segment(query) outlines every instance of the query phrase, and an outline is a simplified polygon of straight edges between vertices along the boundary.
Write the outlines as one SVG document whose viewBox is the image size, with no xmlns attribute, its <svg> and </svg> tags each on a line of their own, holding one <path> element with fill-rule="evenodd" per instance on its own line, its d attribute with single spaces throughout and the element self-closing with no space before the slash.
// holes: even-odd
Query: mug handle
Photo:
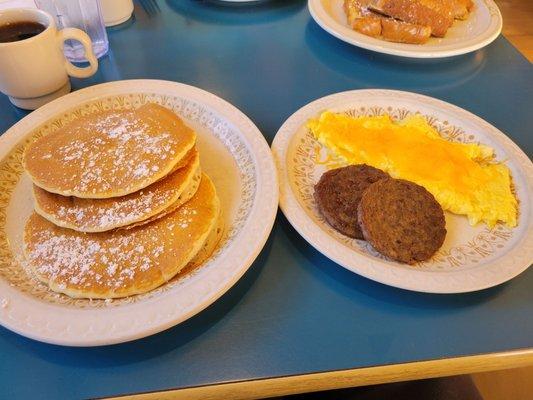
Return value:
<svg viewBox="0 0 533 400">
<path fill-rule="evenodd" d="M 98 70 L 98 61 L 92 49 L 92 42 L 89 36 L 82 30 L 75 28 L 64 28 L 58 32 L 62 46 L 64 41 L 71 39 L 79 41 L 83 45 L 86 57 L 90 65 L 82 68 L 74 65 L 65 58 L 65 65 L 68 75 L 78 78 L 84 78 L 92 76 Z"/>
</svg>

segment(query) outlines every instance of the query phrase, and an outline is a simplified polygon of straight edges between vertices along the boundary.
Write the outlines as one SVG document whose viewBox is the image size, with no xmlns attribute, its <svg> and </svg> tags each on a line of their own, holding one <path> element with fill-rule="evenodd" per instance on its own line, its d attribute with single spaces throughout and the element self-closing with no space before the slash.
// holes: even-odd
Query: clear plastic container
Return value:
<svg viewBox="0 0 533 400">
<path fill-rule="evenodd" d="M 99 58 L 107 53 L 109 45 L 107 35 L 98 0 L 35 0 L 37 6 L 43 10 L 54 16 L 59 29 L 70 27 L 78 28 L 86 32 L 92 40 L 94 54 Z M 65 56 L 71 61 L 76 62 L 80 62 L 87 61 L 84 55 L 83 45 L 76 41 L 70 40 L 65 42 L 64 49 Z"/>
</svg>

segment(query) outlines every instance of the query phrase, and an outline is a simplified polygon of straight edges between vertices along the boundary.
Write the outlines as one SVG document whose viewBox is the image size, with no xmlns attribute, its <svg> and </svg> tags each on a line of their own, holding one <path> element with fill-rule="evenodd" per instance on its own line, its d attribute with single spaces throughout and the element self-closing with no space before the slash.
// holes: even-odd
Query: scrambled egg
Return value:
<svg viewBox="0 0 533 400">
<path fill-rule="evenodd" d="M 399 122 L 393 122 L 389 116 L 361 117 L 356 118 L 326 111 L 316 119 L 309 120 L 307 126 L 319 142 L 350 164 L 366 164 L 388 172 L 393 178 L 400 178 L 414 182 L 424 187 L 431 192 L 444 209 L 457 214 L 466 215 L 472 226 L 481 221 L 492 227 L 500 220 L 512 228 L 517 225 L 517 201 L 511 190 L 511 182 L 510 171 L 504 164 L 491 162 L 493 155 L 492 148 L 479 144 L 466 144 L 447 141 L 419 115 L 409 117 Z"/>
</svg>

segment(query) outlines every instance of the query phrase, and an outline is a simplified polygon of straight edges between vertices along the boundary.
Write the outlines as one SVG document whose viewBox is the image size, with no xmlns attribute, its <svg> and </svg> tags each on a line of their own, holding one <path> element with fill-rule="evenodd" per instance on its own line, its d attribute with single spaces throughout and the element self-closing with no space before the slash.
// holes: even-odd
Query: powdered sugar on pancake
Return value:
<svg viewBox="0 0 533 400">
<path fill-rule="evenodd" d="M 173 113 L 165 108 L 155 104 L 149 104 L 132 111 L 106 111 L 82 117 L 39 139 L 28 147 L 24 160 L 27 169 L 35 184 L 52 192 L 86 198 L 103 198 L 124 195 L 143 188 L 166 175 L 194 144 L 196 135 Z"/>
<path fill-rule="evenodd" d="M 126 118 L 120 114 L 114 113 L 83 126 L 77 127 L 78 131 L 85 130 L 91 130 L 96 137 L 85 141 L 77 140 L 59 148 L 58 152 L 64 161 L 77 161 L 83 170 L 79 180 L 73 187 L 74 191 L 97 193 L 97 187 L 107 190 L 119 184 L 121 180 L 127 180 L 129 174 L 134 178 L 145 178 L 150 176 L 151 171 L 158 172 L 159 166 L 150 164 L 155 160 L 149 159 L 140 163 L 136 157 L 131 157 L 132 148 L 142 149 L 145 154 L 161 156 L 164 152 L 164 147 L 168 148 L 168 152 L 172 156 L 176 152 L 170 147 L 177 142 L 168 132 L 158 132 L 157 136 L 151 136 L 150 125 L 130 113 L 130 118 Z M 109 168 L 109 173 L 105 174 L 99 165 L 105 165 Z M 130 171 L 125 177 L 120 177 L 122 171 Z M 118 142 L 118 145 L 108 148 L 111 142 Z"/>
<path fill-rule="evenodd" d="M 125 296 L 145 292 L 154 288 L 169 280 L 197 254 L 216 223 L 220 210 L 220 206 L 215 189 L 209 179 L 204 176 L 196 194 L 189 202 L 164 217 L 150 223 L 128 230 L 116 230 L 100 233 L 84 233 L 58 227 L 34 213 L 27 222 L 24 233 L 24 246 L 26 258 L 33 273 L 53 290 L 77 297 L 108 298 Z"/>
<path fill-rule="evenodd" d="M 193 196 L 197 189 L 201 178 L 198 154 L 195 150 L 190 161 L 186 166 L 174 172 L 164 179 L 153 184 L 139 191 L 125 196 L 106 199 L 82 199 L 67 197 L 47 192 L 34 186 L 34 194 L 37 212 L 52 222 L 65 227 L 85 232 L 100 232 L 124 226 L 148 219 L 170 207 L 174 207 L 182 204 Z"/>
<path fill-rule="evenodd" d="M 165 194 L 159 194 L 149 193 L 149 194 L 111 203 L 111 208 L 100 208 L 96 206 L 80 207 L 67 207 L 61 206 L 58 211 L 59 216 L 68 220 L 73 218 L 78 222 L 81 229 L 97 226 L 104 228 L 111 227 L 118 223 L 123 223 L 125 224 L 133 222 L 144 214 L 151 212 L 153 206 L 160 206 L 165 204 Z M 127 213 L 123 210 L 128 210 Z"/>
<path fill-rule="evenodd" d="M 29 254 L 29 263 L 43 260 L 35 270 L 38 275 L 45 276 L 52 282 L 56 282 L 60 289 L 65 288 L 70 284 L 87 288 L 96 285 L 102 285 L 109 288 L 118 288 L 126 286 L 126 281 L 134 280 L 138 270 L 145 271 L 158 265 L 157 257 L 164 251 L 164 245 L 150 248 L 146 246 L 132 246 L 135 240 L 135 232 L 131 235 L 113 238 L 111 247 L 106 249 L 102 247 L 102 241 L 62 234 L 58 235 L 49 230 L 45 230 L 38 233 L 37 244 Z M 113 257 L 109 257 L 106 253 L 111 253 Z"/>
</svg>

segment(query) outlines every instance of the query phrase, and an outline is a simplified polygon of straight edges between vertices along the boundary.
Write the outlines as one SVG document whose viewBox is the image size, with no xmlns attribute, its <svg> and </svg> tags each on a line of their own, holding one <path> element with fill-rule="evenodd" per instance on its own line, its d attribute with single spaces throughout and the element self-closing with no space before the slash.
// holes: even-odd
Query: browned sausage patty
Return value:
<svg viewBox="0 0 533 400">
<path fill-rule="evenodd" d="M 357 209 L 364 190 L 373 183 L 381 179 L 387 178 L 388 174 L 380 170 L 364 164 L 359 165 L 353 165 L 328 171 L 322 175 L 319 181 L 315 186 L 314 196 L 319 210 L 329 224 L 338 231 L 350 237 L 359 239 L 363 239 L 363 235 L 359 226 L 357 218 Z"/>
<path fill-rule="evenodd" d="M 364 192 L 358 208 L 358 220 L 366 240 L 378 251 L 389 258 L 410 264 L 429 259 L 440 248 L 444 241 L 446 233 L 444 213 L 440 205 L 431 194 L 423 187 L 408 181 L 390 178 L 379 181 L 373 184 Z"/>
</svg>

